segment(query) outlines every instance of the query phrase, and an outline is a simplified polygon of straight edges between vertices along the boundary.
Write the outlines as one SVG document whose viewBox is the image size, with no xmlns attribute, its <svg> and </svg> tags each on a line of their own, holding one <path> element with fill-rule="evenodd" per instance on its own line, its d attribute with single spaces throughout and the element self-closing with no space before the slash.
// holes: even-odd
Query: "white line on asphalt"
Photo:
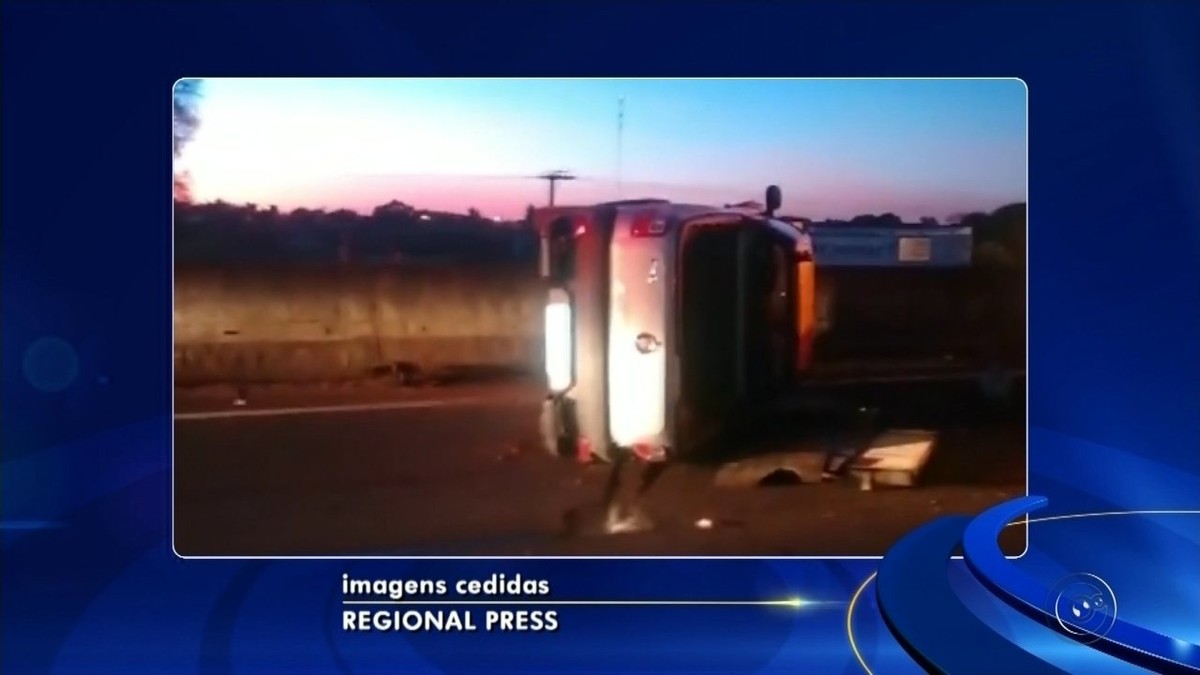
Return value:
<svg viewBox="0 0 1200 675">
<path fill-rule="evenodd" d="M 189 420 L 206 420 L 251 417 L 262 417 L 390 410 L 447 407 L 475 404 L 487 400 L 479 397 L 461 397 L 463 398 L 434 399 L 320 406 L 250 409 L 205 411 L 182 413 L 176 413 L 173 418 L 178 421 Z"/>
</svg>

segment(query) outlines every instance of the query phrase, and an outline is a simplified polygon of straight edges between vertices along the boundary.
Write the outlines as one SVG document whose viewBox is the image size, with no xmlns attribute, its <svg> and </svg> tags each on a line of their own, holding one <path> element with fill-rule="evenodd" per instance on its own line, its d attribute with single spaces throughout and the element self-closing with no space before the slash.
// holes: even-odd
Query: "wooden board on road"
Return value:
<svg viewBox="0 0 1200 675">
<path fill-rule="evenodd" d="M 937 437 L 936 432 L 924 430 L 905 430 L 895 429 L 887 431 L 874 438 L 868 449 L 855 459 L 849 468 L 849 472 L 860 480 L 863 489 L 870 489 L 874 484 L 906 487 L 914 485 L 931 458 Z"/>
<path fill-rule="evenodd" d="M 832 456 L 814 447 L 811 443 L 799 448 L 759 455 L 724 464 L 716 473 L 715 484 L 720 487 L 751 487 L 771 482 L 820 483 L 826 476 L 826 463 L 828 459 L 828 471 L 851 476 L 859 480 L 862 489 L 869 490 L 876 485 L 907 487 L 915 485 L 922 471 L 931 459 L 937 438 L 937 432 L 924 430 L 892 429 L 875 436 L 861 453 L 842 452 Z"/>
</svg>

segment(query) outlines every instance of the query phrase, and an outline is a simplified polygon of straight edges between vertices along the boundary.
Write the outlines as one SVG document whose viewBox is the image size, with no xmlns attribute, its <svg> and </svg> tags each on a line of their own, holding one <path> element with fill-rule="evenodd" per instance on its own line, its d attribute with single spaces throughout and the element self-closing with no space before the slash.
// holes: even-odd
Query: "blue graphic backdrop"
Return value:
<svg viewBox="0 0 1200 675">
<path fill-rule="evenodd" d="M 0 666 L 4 673 L 617 672 L 921 673 L 884 622 L 879 597 L 894 623 L 949 631 L 954 609 L 889 591 L 889 572 L 930 557 L 961 523 L 916 533 L 885 562 L 880 595 L 866 580 L 881 567 L 876 561 L 183 561 L 170 552 L 170 384 L 169 90 L 180 75 L 426 75 L 1021 76 L 1030 87 L 1030 491 L 1050 500 L 1036 515 L 1200 508 L 1200 4 L 1178 2 L 662 3 L 297 3 L 130 3 L 8 2 L 3 5 L 3 231 L 3 423 Z M 831 603 L 804 608 L 600 607 L 567 609 L 559 632 L 542 636 L 350 635 L 338 631 L 338 583 L 344 571 L 356 576 L 486 578 L 496 571 L 548 579 L 561 599 L 785 597 L 795 595 Z M 1200 515 L 1142 514 L 1055 520 L 1031 525 L 1031 550 L 1013 565 L 1048 589 L 1073 573 L 1099 576 L 1120 601 L 1120 619 L 1187 643 L 1200 642 Z M 988 629 L 1059 672 L 1144 672 L 1014 609 L 959 560 L 929 581 L 931 594 L 944 585 Z M 963 642 L 942 655 L 970 673 L 1003 669 L 978 645 Z"/>
</svg>

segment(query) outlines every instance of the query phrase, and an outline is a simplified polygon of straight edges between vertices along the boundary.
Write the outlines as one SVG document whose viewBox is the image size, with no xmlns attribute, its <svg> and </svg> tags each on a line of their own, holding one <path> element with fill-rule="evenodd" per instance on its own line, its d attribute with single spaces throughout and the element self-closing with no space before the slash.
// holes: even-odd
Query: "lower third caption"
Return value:
<svg viewBox="0 0 1200 675">
<path fill-rule="evenodd" d="M 343 573 L 341 625 L 344 632 L 471 632 L 480 630 L 492 632 L 553 632 L 559 628 L 558 614 L 555 610 L 521 609 L 515 606 L 548 596 L 549 582 L 496 573 L 487 579 L 461 580 L 449 583 L 444 580 L 357 579 Z"/>
</svg>

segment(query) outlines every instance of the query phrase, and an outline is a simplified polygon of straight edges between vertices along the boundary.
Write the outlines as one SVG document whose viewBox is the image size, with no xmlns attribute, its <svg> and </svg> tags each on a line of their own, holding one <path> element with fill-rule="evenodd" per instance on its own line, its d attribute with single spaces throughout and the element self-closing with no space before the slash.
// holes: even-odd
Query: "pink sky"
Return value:
<svg viewBox="0 0 1200 675">
<path fill-rule="evenodd" d="M 520 218 L 528 205 L 543 206 L 548 198 L 546 182 L 534 179 L 479 178 L 464 180 L 453 178 L 398 176 L 352 176 L 326 179 L 319 182 L 241 191 L 235 199 L 225 198 L 236 203 L 254 203 L 263 207 L 273 204 L 285 210 L 301 207 L 333 210 L 345 208 L 365 213 L 394 199 L 428 210 L 463 212 L 473 207 L 487 217 Z M 915 193 L 900 186 L 847 180 L 834 184 L 824 183 L 783 192 L 786 213 L 821 218 L 848 218 L 865 213 L 893 212 L 914 220 L 925 215 L 946 216 L 969 211 L 994 209 L 1008 202 L 987 195 L 933 190 Z M 677 201 L 720 205 L 745 200 L 762 200 L 762 190 L 753 186 L 723 188 L 719 186 L 682 186 L 641 181 L 627 182 L 623 184 L 622 197 L 631 198 L 648 196 L 669 198 Z M 614 199 L 617 185 L 610 181 L 585 181 L 559 182 L 556 202 L 582 204 Z"/>
<path fill-rule="evenodd" d="M 552 169 L 569 169 L 586 179 L 559 184 L 558 203 L 581 203 L 646 196 L 712 204 L 759 199 L 768 183 L 782 186 L 786 213 L 816 218 L 847 218 L 858 214 L 894 212 L 907 219 L 989 209 L 1025 198 L 1026 96 L 1022 83 L 1006 80 L 916 81 L 768 80 L 401 80 L 205 79 L 199 132 L 178 163 L 193 176 L 193 198 L 293 208 L 351 209 L 364 212 L 395 199 L 425 209 L 463 212 L 472 206 L 488 217 L 520 218 L 528 204 L 545 205 L 548 186 L 531 176 Z M 627 112 L 621 159 L 617 162 L 616 101 L 623 96 Z M 617 191 L 618 168 L 625 188 Z"/>
</svg>

